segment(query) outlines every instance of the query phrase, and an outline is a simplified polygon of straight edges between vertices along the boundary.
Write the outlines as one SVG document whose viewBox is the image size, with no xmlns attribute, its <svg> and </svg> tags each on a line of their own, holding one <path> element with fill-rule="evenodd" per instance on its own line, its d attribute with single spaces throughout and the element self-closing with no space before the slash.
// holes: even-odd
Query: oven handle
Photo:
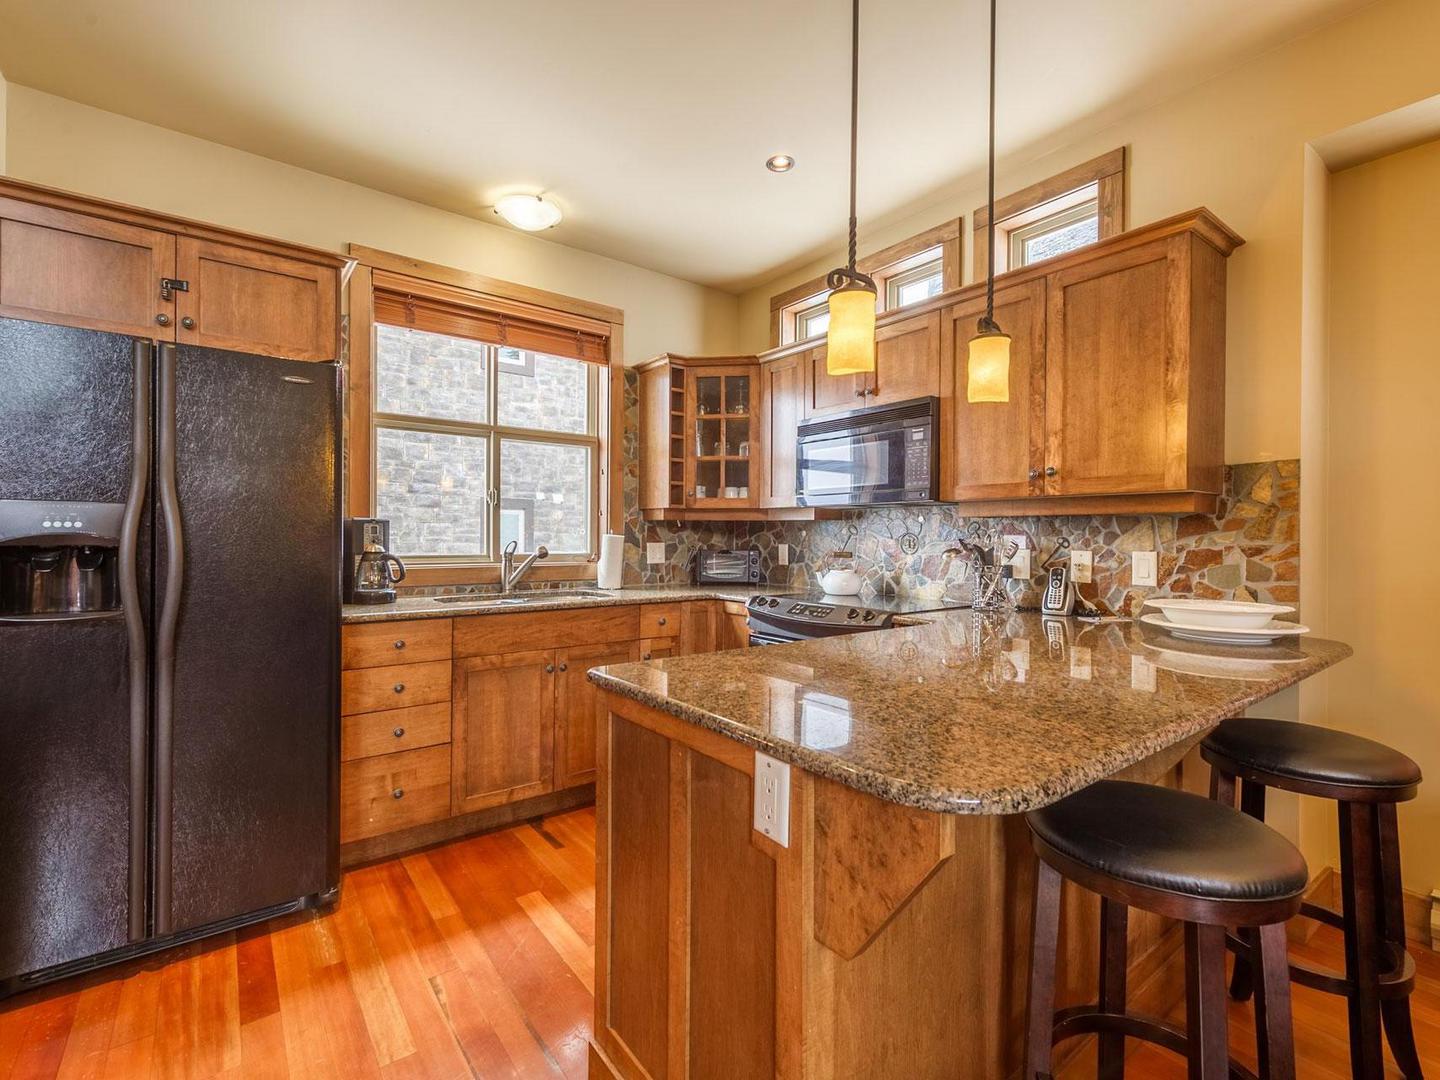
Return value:
<svg viewBox="0 0 1440 1080">
<path fill-rule="evenodd" d="M 752 630 L 748 636 L 748 642 L 750 646 L 763 646 L 794 643 L 795 639 L 786 638 L 758 633 Z"/>
</svg>

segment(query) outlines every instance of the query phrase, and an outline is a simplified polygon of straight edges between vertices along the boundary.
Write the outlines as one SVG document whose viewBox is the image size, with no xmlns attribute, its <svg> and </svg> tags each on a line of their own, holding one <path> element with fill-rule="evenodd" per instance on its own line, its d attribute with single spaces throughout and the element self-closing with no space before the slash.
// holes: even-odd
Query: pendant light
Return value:
<svg viewBox="0 0 1440 1080">
<path fill-rule="evenodd" d="M 996 0 L 990 0 L 990 51 L 987 252 L 988 256 L 986 314 L 977 322 L 977 335 L 969 341 L 967 399 L 970 403 L 1005 403 L 1009 401 L 1010 337 L 1004 333 L 994 319 L 995 233 L 995 83 L 996 53 Z"/>
<path fill-rule="evenodd" d="M 856 187 L 858 131 L 858 60 L 859 0 L 852 0 L 852 57 L 850 175 L 850 204 L 847 266 L 832 270 L 827 276 L 829 320 L 827 334 L 826 370 L 831 376 L 867 373 L 875 371 L 875 332 L 877 290 L 873 278 L 856 271 L 857 230 Z"/>
</svg>

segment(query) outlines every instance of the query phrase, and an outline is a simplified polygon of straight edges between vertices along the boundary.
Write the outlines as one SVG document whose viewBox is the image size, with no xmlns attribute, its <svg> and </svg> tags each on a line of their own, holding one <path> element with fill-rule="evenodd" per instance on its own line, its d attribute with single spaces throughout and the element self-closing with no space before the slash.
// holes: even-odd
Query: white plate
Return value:
<svg viewBox="0 0 1440 1080">
<path fill-rule="evenodd" d="M 1152 614 L 1141 615 L 1141 622 L 1162 629 L 1179 638 L 1216 644 L 1269 644 L 1280 638 L 1309 633 L 1309 628 L 1298 623 L 1274 621 L 1265 626 L 1257 628 L 1221 628 L 1173 622 L 1161 614 Z"/>
<path fill-rule="evenodd" d="M 1291 613 L 1295 610 L 1293 606 L 1237 601 L 1228 601 L 1182 598 L 1155 598 L 1147 601 L 1147 605 L 1160 610 L 1171 623 L 1203 627 L 1257 629 L 1264 627 L 1274 619 Z"/>
</svg>

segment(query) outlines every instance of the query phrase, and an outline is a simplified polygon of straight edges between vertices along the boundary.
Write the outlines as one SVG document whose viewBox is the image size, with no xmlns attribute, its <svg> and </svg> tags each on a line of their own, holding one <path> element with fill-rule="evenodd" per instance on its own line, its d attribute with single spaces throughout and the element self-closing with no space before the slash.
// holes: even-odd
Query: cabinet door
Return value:
<svg viewBox="0 0 1440 1080">
<path fill-rule="evenodd" d="M 176 242 L 174 235 L 16 200 L 0 199 L 0 316 L 46 322 L 162 340 L 175 340 L 175 303 L 162 297 L 161 279 L 175 276 Z"/>
<path fill-rule="evenodd" d="M 452 750 L 452 813 L 461 814 L 542 794 L 552 789 L 554 717 L 556 670 L 554 651 L 542 650 L 469 658 L 455 661 Z"/>
<path fill-rule="evenodd" d="M 1042 493 L 1045 410 L 1045 282 L 1039 280 L 996 291 L 995 319 L 1011 339 L 1009 402 L 970 404 L 967 399 L 969 345 L 986 305 L 983 295 L 944 310 L 944 359 L 942 371 L 941 498 L 947 501 L 1024 498 Z"/>
<path fill-rule="evenodd" d="M 695 655 L 714 651 L 716 646 L 716 626 L 722 602 L 711 600 L 684 601 L 683 609 L 682 635 L 679 641 L 679 655 Z"/>
<path fill-rule="evenodd" d="M 729 509 L 754 507 L 758 499 L 759 462 L 753 458 L 755 426 L 758 421 L 759 379 L 758 364 L 688 369 L 686 376 L 687 418 L 689 422 L 686 452 L 688 480 L 686 505 L 694 508 Z"/>
<path fill-rule="evenodd" d="M 642 509 L 667 509 L 673 506 L 683 506 L 684 462 L 683 442 L 684 420 L 684 393 L 672 393 L 672 376 L 678 369 L 667 364 L 645 369 L 640 374 L 640 505 Z"/>
<path fill-rule="evenodd" d="M 793 356 L 761 365 L 761 433 L 759 448 L 765 464 L 760 505 L 764 507 L 796 507 L 796 442 L 804 395 L 804 374 L 800 357 Z"/>
<path fill-rule="evenodd" d="M 938 395 L 940 391 L 940 312 L 930 312 L 877 328 L 876 339 L 876 370 L 869 380 L 864 403 L 868 406 L 888 404 Z"/>
<path fill-rule="evenodd" d="M 1184 236 L 1149 243 L 1049 275 L 1047 288 L 1046 403 L 1047 494 L 1100 494 L 1184 489 L 1186 479 L 1184 451 L 1186 407 L 1183 364 L 1184 276 L 1181 261 Z"/>
<path fill-rule="evenodd" d="M 188 290 L 177 294 L 180 342 L 220 349 L 312 361 L 330 361 L 338 356 L 338 273 L 332 268 L 207 240 L 180 238 L 178 250 L 178 277 L 188 281 Z"/>
<path fill-rule="evenodd" d="M 746 605 L 740 603 L 725 601 L 717 619 L 716 638 L 716 651 L 722 651 L 749 647 L 749 636 Z"/>
<path fill-rule="evenodd" d="M 833 376 L 827 372 L 825 363 L 827 350 L 822 344 L 801 355 L 804 372 L 806 397 L 805 416 L 810 418 L 862 408 L 866 403 L 867 376 L 862 374 Z"/>
<path fill-rule="evenodd" d="M 680 655 L 680 639 L 673 637 L 653 638 L 642 639 L 639 643 L 639 659 L 643 661 L 662 659 Z"/>
<path fill-rule="evenodd" d="M 563 650 L 557 654 L 557 677 L 554 761 L 554 787 L 558 789 L 593 782 L 595 777 L 596 734 L 598 718 L 599 690 L 585 675 L 593 667 L 632 662 L 640 657 L 636 641 L 588 646 Z"/>
</svg>

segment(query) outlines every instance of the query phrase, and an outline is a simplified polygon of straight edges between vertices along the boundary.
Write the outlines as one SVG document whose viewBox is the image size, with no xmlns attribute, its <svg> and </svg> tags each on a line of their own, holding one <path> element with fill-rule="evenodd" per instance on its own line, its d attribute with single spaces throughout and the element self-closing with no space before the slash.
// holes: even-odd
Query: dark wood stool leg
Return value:
<svg viewBox="0 0 1440 1080">
<path fill-rule="evenodd" d="M 1126 1008 L 1126 996 L 1128 908 L 1123 903 L 1107 898 L 1101 898 L 1100 967 L 1098 1005 L 1101 1010 L 1110 1013 L 1123 1013 Z M 1118 1031 L 1099 1034 L 1097 1053 L 1097 1080 L 1123 1080 L 1125 1036 Z"/>
<path fill-rule="evenodd" d="M 1402 963 L 1407 947 L 1403 905 L 1396 803 L 1386 803 L 1377 806 L 1382 939 L 1389 947 L 1390 958 L 1396 963 Z M 1397 1064 L 1406 1080 L 1424 1080 L 1412 1026 L 1410 995 L 1382 1000 L 1381 1009 L 1385 1033 Z"/>
<path fill-rule="evenodd" d="M 1210 799 L 1234 808 L 1235 798 L 1236 778 L 1212 764 L 1210 775 Z"/>
<path fill-rule="evenodd" d="M 1254 988 L 1253 964 L 1245 957 L 1237 953 L 1234 962 L 1234 967 L 1230 987 L 1230 996 L 1237 1001 L 1249 1000 Z M 1240 810 L 1257 820 L 1264 821 L 1266 804 L 1266 787 L 1251 780 L 1241 782 Z M 1248 945 L 1253 956 L 1258 946 L 1259 936 L 1254 928 L 1241 928 L 1238 932 L 1238 937 Z"/>
<path fill-rule="evenodd" d="M 1228 1080 L 1229 1068 L 1225 981 L 1225 927 L 1213 925 L 1185 923 L 1187 1031 L 1189 1046 L 1189 1080 Z"/>
<path fill-rule="evenodd" d="M 1255 1004 L 1259 1074 L 1260 1080 L 1295 1080 L 1295 1069 L 1286 929 L 1284 922 L 1260 927 L 1257 932 L 1259 957 L 1258 988 Z"/>
<path fill-rule="evenodd" d="M 1051 1076 L 1056 972 L 1062 879 L 1057 871 L 1040 860 L 1037 869 L 1028 1006 L 1025 1080 L 1048 1080 Z"/>
<path fill-rule="evenodd" d="M 1339 802 L 1342 886 L 1350 1044 L 1352 1074 L 1358 1080 L 1383 1077 L 1379 994 L 1379 922 L 1376 899 L 1377 874 L 1376 851 L 1378 836 L 1375 826 L 1375 806 L 1369 803 Z"/>
</svg>

